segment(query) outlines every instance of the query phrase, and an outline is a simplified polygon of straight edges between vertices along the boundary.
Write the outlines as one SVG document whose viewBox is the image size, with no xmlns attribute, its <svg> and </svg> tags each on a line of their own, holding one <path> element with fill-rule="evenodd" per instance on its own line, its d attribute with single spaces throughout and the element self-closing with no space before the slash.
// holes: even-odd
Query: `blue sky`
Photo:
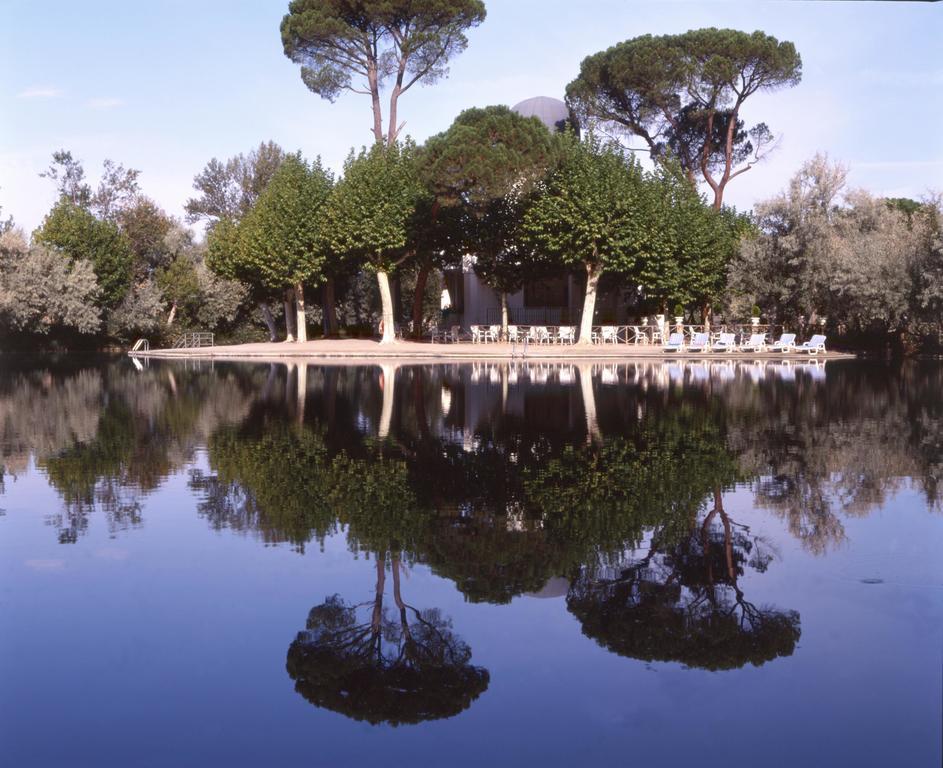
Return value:
<svg viewBox="0 0 943 768">
<path fill-rule="evenodd" d="M 339 168 L 350 147 L 371 141 L 369 99 L 347 93 L 332 105 L 306 90 L 295 67 L 282 53 L 278 28 L 288 0 L 157 0 L 153 2 L 0 0 L 0 206 L 29 231 L 38 225 L 55 198 L 51 184 L 38 176 L 53 150 L 64 147 L 83 160 L 93 183 L 106 156 L 140 170 L 143 189 L 173 215 L 180 216 L 194 177 L 211 157 L 226 158 L 269 138 Z M 470 34 L 469 49 L 452 63 L 450 77 L 431 87 L 415 87 L 401 99 L 400 112 L 408 133 L 418 140 L 444 129 L 463 108 L 501 103 L 510 105 L 534 95 L 561 96 L 584 56 L 636 35 L 673 33 L 704 26 L 758 29 L 795 43 L 803 58 L 804 81 L 795 89 L 751 98 L 743 112 L 748 122 L 765 121 L 782 140 L 770 160 L 731 183 L 726 199 L 743 209 L 779 190 L 803 160 L 821 150 L 850 166 L 852 183 L 885 195 L 918 197 L 943 185 L 943 4 L 900 2 L 632 2 L 625 0 L 486 0 L 488 20 Z"/>
</svg>

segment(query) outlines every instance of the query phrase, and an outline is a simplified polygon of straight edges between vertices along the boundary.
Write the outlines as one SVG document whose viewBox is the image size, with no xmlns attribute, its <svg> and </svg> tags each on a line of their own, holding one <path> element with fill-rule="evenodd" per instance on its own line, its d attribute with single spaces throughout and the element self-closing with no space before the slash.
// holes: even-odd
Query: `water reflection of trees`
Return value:
<svg viewBox="0 0 943 768">
<path fill-rule="evenodd" d="M 25 470 L 31 459 L 62 498 L 64 506 L 49 517 L 63 543 L 74 542 L 88 528 L 90 516 L 98 509 L 111 532 L 140 524 L 143 497 L 157 488 L 166 477 L 193 461 L 195 450 L 227 419 L 242 420 L 258 384 L 251 377 L 220 376 L 207 367 L 196 370 L 147 369 L 138 373 L 128 361 L 83 363 L 68 358 L 35 364 L 10 361 L 0 376 L 0 460 L 6 472 L 14 475 Z"/>
<path fill-rule="evenodd" d="M 758 666 L 779 657 L 792 655 L 800 635 L 799 613 L 755 604 L 747 600 L 738 580 L 747 568 L 764 573 L 773 557 L 771 551 L 745 528 L 734 523 L 723 509 L 721 491 L 717 488 L 713 508 L 700 521 L 694 520 L 681 536 L 658 525 L 653 529 L 644 554 L 633 553 L 622 563 L 601 566 L 597 562 L 584 566 L 567 595 L 567 607 L 579 619 L 584 633 L 612 652 L 647 661 L 675 661 L 690 666 L 714 670 L 738 668 L 748 663 Z"/>
<path fill-rule="evenodd" d="M 351 605 L 336 594 L 310 610 L 306 625 L 289 647 L 286 665 L 297 691 L 313 704 L 374 724 L 383 723 L 398 725 L 451 717 L 466 709 L 488 687 L 490 677 L 488 671 L 471 663 L 471 648 L 453 631 L 452 622 L 437 609 L 418 609 L 404 602 L 401 589 L 401 562 L 395 554 L 391 559 L 395 613 L 383 604 L 386 577 L 385 552 L 376 555 L 376 581 L 373 601 Z"/>
<path fill-rule="evenodd" d="M 123 363 L 5 369 L 0 378 L 0 446 L 5 475 L 22 472 L 31 457 L 65 501 L 56 523 L 63 541 L 75 541 L 98 509 L 113 530 L 141 522 L 143 498 L 170 475 L 188 468 L 201 513 L 210 524 L 301 548 L 341 531 L 352 550 L 376 557 L 380 582 L 404 564 L 421 563 L 453 583 L 470 602 L 506 603 L 563 576 L 570 584 L 567 604 L 587 635 L 619 654 L 717 669 L 761 663 L 792 652 L 799 634 L 799 617 L 792 611 L 754 604 L 745 594 L 743 575 L 762 573 L 771 561 L 763 544 L 722 510 L 723 491 L 741 483 L 751 487 L 757 505 L 782 518 L 787 529 L 811 551 L 822 554 L 843 540 L 845 518 L 868 514 L 905 486 L 918 488 L 930 505 L 937 505 L 943 458 L 943 368 L 915 363 L 894 371 L 880 365 L 830 363 L 828 371 L 780 365 L 606 365 L 595 369 L 541 364 L 424 367 L 206 366 L 195 369 L 163 364 L 138 372 Z M 469 666 L 466 648 L 437 611 L 408 609 L 394 589 L 396 616 L 334 597 L 315 609 L 289 655 L 289 667 L 303 696 L 343 712 L 349 686 L 375 686 L 359 716 L 371 721 L 409 722 L 466 707 L 488 681 Z M 394 681 L 420 699 L 420 671 L 445 698 L 422 706 L 399 697 Z M 372 647 L 371 667 L 360 665 L 365 648 L 343 645 L 352 633 Z M 191 469 L 197 450 L 205 445 L 209 472 Z M 446 657 L 468 666 L 460 675 L 443 667 Z"/>
<path fill-rule="evenodd" d="M 90 511 L 100 508 L 113 529 L 135 524 L 141 520 L 141 498 L 193 459 L 197 446 L 209 445 L 214 472 L 192 478 L 202 497 L 200 510 L 213 525 L 255 532 L 268 541 L 288 540 L 298 545 L 336 530 L 337 516 L 321 490 L 346 465 L 355 475 L 371 465 L 371 446 L 385 445 L 386 460 L 402 462 L 419 507 L 433 511 L 437 535 L 428 553 L 442 571 L 455 570 L 465 540 L 473 547 L 506 547 L 504 572 L 520 584 L 505 593 L 506 600 L 540 578 L 520 556 L 530 547 L 544 548 L 550 559 L 566 564 L 569 555 L 555 552 L 548 529 L 579 518 L 573 537 L 607 538 L 595 528 L 628 518 L 611 514 L 623 486 L 619 476 L 668 467 L 672 461 L 655 461 L 653 451 L 685 450 L 683 442 L 712 429 L 711 443 L 734 460 L 739 478 L 752 484 L 757 504 L 782 517 L 790 531 L 812 551 L 823 552 L 843 540 L 845 517 L 865 515 L 905 485 L 916 484 L 931 504 L 937 504 L 943 452 L 939 365 L 914 363 L 892 373 L 883 365 L 829 363 L 828 374 L 780 365 L 596 366 L 500 365 L 380 368 L 155 366 L 138 373 L 126 363 L 83 365 L 63 361 L 37 366 L 8 366 L 0 377 L 0 460 L 8 477 L 24 470 L 30 455 L 65 500 L 58 524 L 65 540 L 73 540 L 86 527 Z M 502 591 L 470 556 L 458 578 L 473 600 Z M 639 486 L 648 494 L 667 486 L 681 507 L 689 503 L 683 481 L 667 484 L 653 476 Z M 599 521 L 570 511 L 581 506 L 596 511 Z M 648 505 L 663 510 L 662 499 Z"/>
<path fill-rule="evenodd" d="M 943 382 L 940 366 L 911 363 L 892 373 L 883 365 L 831 364 L 827 380 L 814 387 L 807 382 L 786 383 L 774 380 L 766 386 L 745 386 L 742 382 L 723 393 L 723 415 L 728 448 L 737 455 L 745 477 L 751 478 L 757 505 L 770 510 L 784 519 L 791 533 L 813 552 L 822 553 L 844 540 L 843 517 L 867 515 L 903 487 L 912 485 L 923 492 L 929 506 L 939 506 L 938 488 L 943 456 L 943 400 L 938 395 Z"/>
</svg>

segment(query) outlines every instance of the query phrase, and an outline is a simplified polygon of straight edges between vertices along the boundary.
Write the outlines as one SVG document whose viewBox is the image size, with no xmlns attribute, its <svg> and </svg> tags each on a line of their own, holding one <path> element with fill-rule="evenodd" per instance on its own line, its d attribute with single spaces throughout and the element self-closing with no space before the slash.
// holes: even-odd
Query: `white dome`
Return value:
<svg viewBox="0 0 943 768">
<path fill-rule="evenodd" d="M 562 100 L 544 96 L 539 96 L 524 100 L 512 107 L 513 111 L 525 117 L 538 117 L 550 131 L 560 131 L 570 119 L 570 113 L 566 104 Z"/>
</svg>

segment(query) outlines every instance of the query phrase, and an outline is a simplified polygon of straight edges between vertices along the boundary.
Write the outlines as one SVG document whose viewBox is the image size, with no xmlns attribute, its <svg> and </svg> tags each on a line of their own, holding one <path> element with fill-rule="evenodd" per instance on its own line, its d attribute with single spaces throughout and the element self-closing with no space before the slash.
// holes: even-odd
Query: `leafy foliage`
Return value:
<svg viewBox="0 0 943 768">
<path fill-rule="evenodd" d="M 165 307 L 165 297 L 157 281 L 149 277 L 132 286 L 122 301 L 108 316 L 107 327 L 109 335 L 122 340 L 129 340 L 143 336 L 155 336 L 161 328 Z"/>
<path fill-rule="evenodd" d="M 794 324 L 802 317 L 813 323 L 826 318 L 835 331 L 878 334 L 880 340 L 888 333 L 923 332 L 940 325 L 934 275 L 940 275 L 940 204 L 933 200 L 909 212 L 861 190 L 846 190 L 847 169 L 818 154 L 801 168 L 784 192 L 755 206 L 757 236 L 746 239 L 729 270 L 733 310 L 740 312 L 754 300 L 776 320 Z"/>
<path fill-rule="evenodd" d="M 655 202 L 651 185 L 638 162 L 614 142 L 604 142 L 592 135 L 581 141 L 571 136 L 564 144 L 560 162 L 550 172 L 546 180 L 538 189 L 525 214 L 523 225 L 527 237 L 535 246 L 564 266 L 620 272 L 628 272 L 636 268 L 640 257 L 668 251 L 665 235 L 653 215 Z"/>
<path fill-rule="evenodd" d="M 666 232 L 667 248 L 641 259 L 636 274 L 646 297 L 657 307 L 665 307 L 670 300 L 685 306 L 695 304 L 708 306 L 722 297 L 727 284 L 727 268 L 738 252 L 741 239 L 749 227 L 749 220 L 728 208 L 717 210 L 711 208 L 675 167 L 667 165 L 657 170 L 655 193 L 658 199 L 657 208 L 660 221 Z"/>
<path fill-rule="evenodd" d="M 238 261 L 235 267 L 236 276 L 242 280 L 272 293 L 304 283 L 321 283 L 325 254 L 324 247 L 325 241 L 323 209 L 334 183 L 331 174 L 322 167 L 319 160 L 310 165 L 298 155 L 289 155 L 283 161 L 253 207 L 239 225 L 239 247 L 236 253 Z"/>
<path fill-rule="evenodd" d="M 518 290 L 526 278 L 534 276 L 529 251 L 520 226 L 527 195 L 544 176 L 556 156 L 553 137 L 539 119 L 523 117 L 503 106 L 462 111 L 447 131 L 429 139 L 420 153 L 421 174 L 425 182 L 443 205 L 457 212 L 466 251 L 476 255 L 475 270 L 485 282 L 502 293 Z"/>
<path fill-rule="evenodd" d="M 240 154 L 222 162 L 214 157 L 194 179 L 193 188 L 200 194 L 189 199 L 184 206 L 190 222 L 206 220 L 212 229 L 221 221 L 238 222 L 247 214 L 273 177 L 287 155 L 274 141 L 263 142 L 246 155 Z"/>
<path fill-rule="evenodd" d="M 753 94 L 797 85 L 801 78 L 801 59 L 791 42 L 782 42 L 759 31 L 751 33 L 728 29 L 705 28 L 674 35 L 635 37 L 584 59 L 578 77 L 567 86 L 567 102 L 585 121 L 601 123 L 642 139 L 656 159 L 672 156 L 681 164 L 690 180 L 700 175 L 714 192 L 714 206 L 720 208 L 726 183 L 758 162 L 773 136 L 764 122 L 745 130 L 739 113 L 743 104 Z"/>
<path fill-rule="evenodd" d="M 88 211 L 63 196 L 46 217 L 41 226 L 33 235 L 33 242 L 59 250 L 69 265 L 79 261 L 87 261 L 92 265 L 99 285 L 98 306 L 110 308 L 116 306 L 122 299 L 130 286 L 133 256 L 127 239 L 114 224 L 97 219 Z"/>
<path fill-rule="evenodd" d="M 386 147 L 379 145 L 350 154 L 345 162 L 343 176 L 336 186 L 326 209 L 327 237 L 332 250 L 370 270 L 391 272 L 404 261 L 406 248 L 410 237 L 410 225 L 418 205 L 426 193 L 419 180 L 413 156 L 416 149 L 411 142 Z"/>
<path fill-rule="evenodd" d="M 34 247 L 25 253 L 10 257 L 0 257 L 0 319 L 5 327 L 13 331 L 46 335 L 56 329 L 88 334 L 97 332 L 100 322 L 100 313 L 97 308 L 100 291 L 92 263 L 80 257 L 71 263 L 54 250 L 42 247 Z"/>
<path fill-rule="evenodd" d="M 447 74 L 449 60 L 468 46 L 464 31 L 481 23 L 486 16 L 482 0 L 292 0 L 281 24 L 281 34 L 285 55 L 301 66 L 301 78 L 309 90 L 332 102 L 345 90 L 371 96 L 374 119 L 373 129 L 376 142 L 384 141 L 379 97 L 384 84 L 392 80 L 389 121 L 386 142 L 393 144 L 399 133 L 396 110 L 399 96 L 418 82 L 431 83 Z"/>
</svg>

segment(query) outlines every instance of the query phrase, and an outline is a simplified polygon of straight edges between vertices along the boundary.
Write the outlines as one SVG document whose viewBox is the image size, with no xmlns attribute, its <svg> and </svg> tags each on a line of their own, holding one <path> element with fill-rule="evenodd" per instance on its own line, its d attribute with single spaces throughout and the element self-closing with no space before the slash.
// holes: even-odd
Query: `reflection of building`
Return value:
<svg viewBox="0 0 943 768">
<path fill-rule="evenodd" d="M 510 323 L 531 324 L 577 324 L 582 307 L 585 278 L 581 273 L 563 273 L 527 282 L 521 290 L 507 297 Z M 445 283 L 452 309 L 465 327 L 473 324 L 496 324 L 501 322 L 501 297 L 477 277 L 469 261 L 462 270 L 451 270 L 445 274 Z M 560 131 L 573 122 L 566 104 L 561 100 L 543 96 L 523 100 L 512 108 L 518 115 L 538 117 L 551 131 Z M 625 322 L 625 303 L 620 291 L 606 290 L 605 284 L 597 300 L 596 317 L 602 322 Z"/>
</svg>

